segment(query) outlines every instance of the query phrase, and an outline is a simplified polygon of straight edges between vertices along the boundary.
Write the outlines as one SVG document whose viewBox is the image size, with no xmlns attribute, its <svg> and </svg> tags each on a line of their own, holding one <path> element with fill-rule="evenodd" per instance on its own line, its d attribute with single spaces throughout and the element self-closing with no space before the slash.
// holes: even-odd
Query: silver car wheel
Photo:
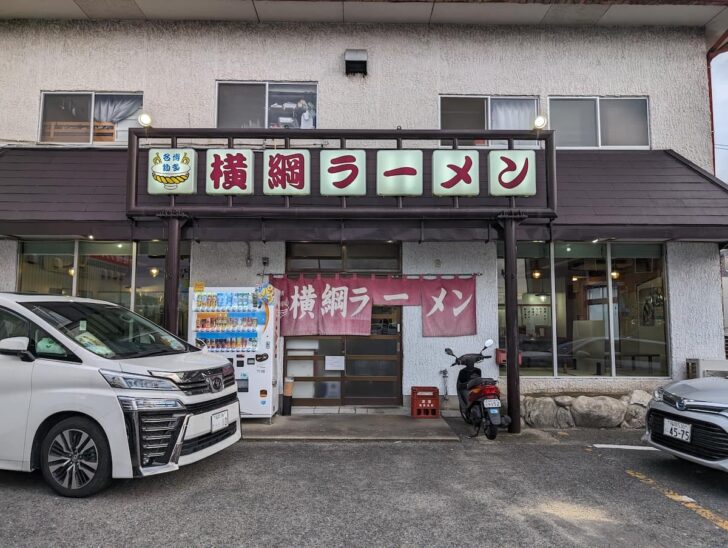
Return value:
<svg viewBox="0 0 728 548">
<path fill-rule="evenodd" d="M 76 429 L 68 429 L 61 432 L 53 439 L 48 452 L 48 468 L 53 478 L 62 486 L 68 489 L 80 489 L 89 483 L 94 477 L 99 464 L 99 457 L 97 447 L 93 439 L 86 432 Z"/>
</svg>

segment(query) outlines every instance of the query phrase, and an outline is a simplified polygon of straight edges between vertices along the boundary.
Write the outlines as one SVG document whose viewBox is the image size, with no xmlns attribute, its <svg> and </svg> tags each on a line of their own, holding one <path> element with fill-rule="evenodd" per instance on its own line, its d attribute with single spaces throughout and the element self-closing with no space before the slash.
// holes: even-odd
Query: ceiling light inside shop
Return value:
<svg viewBox="0 0 728 548">
<path fill-rule="evenodd" d="M 152 277 L 155 278 L 159 275 L 159 269 L 155 267 L 153 267 L 149 269 L 149 272 Z"/>
<path fill-rule="evenodd" d="M 532 273 L 532 277 L 535 279 L 540 279 L 541 277 L 541 272 L 537 270 L 534 270 Z"/>
<path fill-rule="evenodd" d="M 612 271 L 611 273 L 611 277 L 614 281 L 615 280 L 619 279 L 620 275 L 621 274 L 617 271 Z"/>
<path fill-rule="evenodd" d="M 572 276 L 571 281 L 573 282 L 577 282 L 579 278 L 577 277 L 579 276 Z"/>
<path fill-rule="evenodd" d="M 68 275 L 72 277 L 75 275 L 75 269 L 73 268 L 69 268 L 68 271 Z"/>
<path fill-rule="evenodd" d="M 94 240 L 94 236 L 90 234 L 88 236 L 89 241 L 90 240 Z"/>
</svg>

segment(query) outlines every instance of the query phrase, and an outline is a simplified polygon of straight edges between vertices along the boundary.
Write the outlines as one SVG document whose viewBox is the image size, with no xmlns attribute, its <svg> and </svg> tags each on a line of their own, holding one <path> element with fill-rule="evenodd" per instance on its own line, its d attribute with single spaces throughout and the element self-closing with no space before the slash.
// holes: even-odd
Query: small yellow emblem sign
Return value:
<svg viewBox="0 0 728 548">
<path fill-rule="evenodd" d="M 161 149 L 151 148 L 149 152 L 149 170 L 147 186 L 148 194 L 192 194 L 196 192 L 196 184 L 197 152 L 192 148 L 176 149 Z"/>
</svg>

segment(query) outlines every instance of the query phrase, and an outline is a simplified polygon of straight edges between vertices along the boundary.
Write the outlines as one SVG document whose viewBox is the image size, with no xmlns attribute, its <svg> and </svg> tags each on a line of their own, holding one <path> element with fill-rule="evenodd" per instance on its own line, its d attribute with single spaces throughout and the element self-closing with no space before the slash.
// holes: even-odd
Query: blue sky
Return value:
<svg viewBox="0 0 728 548">
<path fill-rule="evenodd" d="M 712 62 L 713 113 L 714 119 L 716 154 L 716 175 L 723 180 L 728 182 L 728 53 L 724 53 L 715 58 Z"/>
</svg>

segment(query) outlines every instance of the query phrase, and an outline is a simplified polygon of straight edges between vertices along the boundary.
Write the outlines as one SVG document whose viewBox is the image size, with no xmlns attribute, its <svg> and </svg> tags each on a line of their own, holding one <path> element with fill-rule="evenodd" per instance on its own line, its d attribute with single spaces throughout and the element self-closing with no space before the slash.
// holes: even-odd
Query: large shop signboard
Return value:
<svg viewBox="0 0 728 548">
<path fill-rule="evenodd" d="M 481 169 L 479 153 L 473 150 L 437 150 L 433 152 L 430 181 L 424 181 L 423 150 L 404 149 L 400 150 L 378 150 L 376 160 L 376 193 L 380 196 L 422 196 L 426 185 L 430 183 L 433 196 L 477 196 L 481 194 L 481 175 L 487 174 L 487 192 L 493 196 L 531 196 L 536 194 L 536 166 L 534 150 L 493 150 L 488 153 L 487 169 Z M 254 187 L 254 165 L 255 155 L 251 149 L 211 149 L 198 153 L 205 158 L 205 193 L 212 195 L 252 195 Z M 311 152 L 305 149 L 267 149 L 262 153 L 263 175 L 263 195 L 294 196 L 310 196 L 312 187 Z M 154 148 L 149 150 L 149 167 L 147 189 L 149 194 L 195 194 L 198 151 L 192 149 L 162 149 Z M 319 154 L 319 170 L 320 194 L 324 196 L 366 196 L 366 150 L 338 150 L 324 149 Z"/>
<path fill-rule="evenodd" d="M 322 276 L 310 276 L 274 277 L 270 283 L 281 291 L 281 328 L 283 336 L 346 335 L 370 335 L 372 305 L 420 306 L 422 310 L 422 336 L 429 337 L 463 336 L 476 334 L 476 285 L 474 276 L 460 277 L 410 278 L 404 277 Z"/>
</svg>

